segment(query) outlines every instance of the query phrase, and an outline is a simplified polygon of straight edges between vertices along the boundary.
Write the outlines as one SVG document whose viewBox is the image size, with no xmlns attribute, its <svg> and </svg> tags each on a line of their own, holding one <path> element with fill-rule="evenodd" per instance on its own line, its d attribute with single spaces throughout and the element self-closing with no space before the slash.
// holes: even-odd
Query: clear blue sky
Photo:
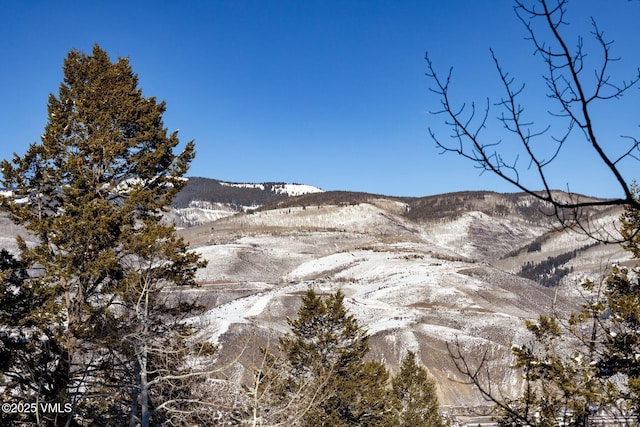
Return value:
<svg viewBox="0 0 640 427">
<path fill-rule="evenodd" d="M 165 124 L 170 131 L 179 129 L 181 141 L 196 140 L 197 155 L 189 174 L 239 182 L 285 181 L 311 184 L 327 190 L 341 189 L 396 195 L 418 196 L 462 190 L 515 190 L 489 174 L 480 175 L 471 164 L 451 154 L 441 155 L 426 131 L 429 126 L 444 136 L 443 117 L 428 113 L 438 108 L 438 99 L 430 93 L 424 56 L 427 50 L 442 73 L 454 65 L 453 91 L 459 101 L 498 100 L 496 75 L 488 52 L 491 46 L 517 79 L 530 82 L 522 101 L 531 117 L 542 125 L 546 119 L 540 88 L 542 69 L 508 0 L 334 1 L 305 0 L 219 1 L 34 1 L 0 0 L 0 92 L 2 96 L 0 159 L 24 153 L 29 143 L 37 141 L 45 126 L 48 93 L 57 93 L 62 77 L 62 61 L 72 47 L 88 52 L 96 42 L 114 58 L 128 56 L 145 95 L 167 101 Z M 613 52 L 622 58 L 612 74 L 629 79 L 640 64 L 640 1 L 573 0 L 569 6 L 570 31 L 588 31 L 590 14 L 614 41 Z M 612 182 L 595 168 L 593 160 L 569 148 L 552 171 L 553 186 L 601 196 L 616 195 Z M 638 134 L 640 92 L 636 88 L 620 103 L 603 109 L 599 127 L 606 138 Z M 632 180 L 638 165 L 632 164 L 626 170 Z M 500 129 L 496 126 L 486 129 L 490 138 Z"/>
</svg>

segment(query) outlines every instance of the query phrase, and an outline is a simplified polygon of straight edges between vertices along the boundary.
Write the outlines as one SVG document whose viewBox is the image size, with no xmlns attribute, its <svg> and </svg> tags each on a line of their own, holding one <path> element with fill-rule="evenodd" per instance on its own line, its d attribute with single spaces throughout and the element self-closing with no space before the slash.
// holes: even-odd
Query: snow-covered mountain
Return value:
<svg viewBox="0 0 640 427">
<path fill-rule="evenodd" d="M 240 212 L 245 212 L 256 209 L 266 204 L 301 195 L 322 192 L 323 190 L 310 185 L 290 183 L 236 183 L 197 177 L 188 179 L 187 184 L 174 201 L 172 212 L 167 216 L 179 227 L 188 227 L 205 223 Z"/>
<path fill-rule="evenodd" d="M 300 295 L 310 286 L 322 294 L 341 289 L 346 293 L 346 306 L 371 333 L 372 357 L 383 361 L 393 368 L 408 349 L 413 350 L 437 380 L 442 404 L 451 407 L 485 404 L 479 394 L 463 384 L 447 350 L 456 341 L 470 357 L 489 349 L 495 384 L 508 393 L 518 389 L 520 378 L 509 369 L 509 345 L 529 339 L 523 322 L 553 309 L 568 312 L 576 307 L 577 282 L 585 275 L 599 276 L 608 263 L 628 261 L 628 256 L 619 247 L 589 244 L 584 236 L 554 230 L 540 203 L 525 194 L 459 193 L 416 199 L 387 197 L 357 193 L 326 192 L 279 199 L 250 212 L 240 212 L 203 225 L 180 231 L 210 263 L 197 274 L 202 287 L 196 291 L 199 300 L 211 308 L 196 322 L 205 338 L 220 345 L 220 364 L 230 366 L 230 377 L 248 380 L 255 365 L 255 348 L 277 345 L 277 337 L 289 330 L 285 319 L 295 317 Z M 547 287 L 525 277 L 522 268 L 528 262 L 544 267 L 550 258 L 563 260 L 552 267 L 557 286 Z M 620 212 L 615 210 L 589 213 L 595 220 L 611 224 Z"/>
</svg>

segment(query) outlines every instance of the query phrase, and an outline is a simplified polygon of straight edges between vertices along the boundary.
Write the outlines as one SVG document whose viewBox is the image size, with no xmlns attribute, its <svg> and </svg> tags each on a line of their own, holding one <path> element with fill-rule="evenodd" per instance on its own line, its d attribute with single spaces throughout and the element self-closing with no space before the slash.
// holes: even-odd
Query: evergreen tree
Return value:
<svg viewBox="0 0 640 427">
<path fill-rule="evenodd" d="M 259 372 L 260 388 L 268 394 L 267 402 L 272 408 L 270 422 L 287 425 L 316 426 L 377 426 L 394 425 L 395 420 L 387 390 L 388 372 L 381 363 L 363 360 L 369 349 L 368 335 L 353 316 L 348 314 L 343 302 L 344 294 L 339 291 L 322 299 L 310 288 L 302 298 L 302 305 L 295 320 L 287 320 L 292 330 L 279 340 L 279 349 L 282 357 L 266 354 L 267 365 Z"/>
<path fill-rule="evenodd" d="M 397 400 L 400 412 L 400 426 L 405 427 L 441 427 L 445 425 L 438 411 L 439 405 L 436 393 L 436 386 L 434 381 L 429 375 L 425 367 L 417 364 L 416 360 L 415 353 L 409 351 L 402 361 L 401 366 L 399 371 L 392 381 L 393 397 Z"/>
<path fill-rule="evenodd" d="M 533 337 L 532 342 L 522 346 L 512 346 L 516 362 L 514 367 L 523 370 L 524 392 L 515 399 L 505 399 L 492 391 L 490 386 L 482 383 L 480 370 L 471 370 L 461 354 L 454 356 L 457 365 L 489 400 L 494 401 L 502 414 L 501 425 L 506 426 L 530 425 L 536 427 L 563 425 L 579 427 L 592 425 L 594 415 L 614 417 L 628 425 L 640 425 L 640 281 L 637 268 L 631 269 L 615 264 L 608 275 L 600 282 L 588 279 L 583 280 L 582 286 L 586 299 L 580 311 L 570 314 L 567 319 L 560 315 L 540 316 L 536 322 L 528 321 L 527 326 Z M 620 218 L 621 232 L 626 241 L 625 246 L 637 261 L 640 254 L 640 213 L 629 205 Z"/>
<path fill-rule="evenodd" d="M 330 371 L 340 374 L 353 371 L 368 351 L 368 335 L 352 315 L 348 315 L 343 303 L 344 295 L 340 290 L 324 299 L 318 295 L 310 288 L 302 298 L 302 304 L 295 319 L 287 319 L 292 331 L 280 339 L 280 347 L 291 364 L 294 376 L 301 377 Z"/>
<path fill-rule="evenodd" d="M 602 357 L 598 364 L 600 377 L 609 378 L 623 377 L 623 387 L 619 388 L 619 396 L 625 403 L 625 410 L 633 414 L 637 423 L 640 425 L 640 270 L 640 210 L 633 207 L 627 206 L 620 218 L 622 236 L 625 240 L 625 249 L 632 253 L 637 265 L 632 271 L 625 267 L 614 265 L 611 272 L 605 281 L 604 296 L 604 301 L 606 309 L 606 321 L 602 322 L 605 349 Z M 635 198 L 640 201 L 638 186 L 634 184 L 633 189 Z"/>
<path fill-rule="evenodd" d="M 583 312 L 572 316 L 567 326 L 557 316 L 540 316 L 537 322 L 527 321 L 527 329 L 533 334 L 533 341 L 523 346 L 511 346 L 516 360 L 514 367 L 522 370 L 524 381 L 524 392 L 515 399 L 499 400 L 498 405 L 501 415 L 500 426 L 515 426 L 528 425 L 539 427 L 562 425 L 577 427 L 591 425 L 591 418 L 597 410 L 605 410 L 612 402 L 610 393 L 612 384 L 598 377 L 596 365 L 598 354 L 595 344 L 600 338 L 600 332 L 594 327 L 600 312 L 592 302 L 587 302 Z M 608 413 L 613 416 L 621 414 Z"/>
<path fill-rule="evenodd" d="M 38 268 L 38 274 L 25 280 L 25 288 L 39 304 L 26 310 L 32 332 L 56 347 L 48 350 L 51 362 L 39 368 L 57 372 L 44 387 L 49 392 L 33 391 L 36 398 L 53 403 L 72 403 L 73 409 L 67 420 L 90 420 L 94 424 L 116 424 L 124 421 L 148 423 L 153 404 L 148 398 L 152 382 L 144 378 L 151 355 L 149 344 L 168 306 L 158 300 L 159 291 L 166 285 L 193 285 L 194 271 L 202 264 L 196 255 L 187 251 L 187 244 L 175 235 L 175 228 L 162 224 L 162 214 L 185 183 L 183 178 L 194 155 L 194 145 L 190 141 L 178 156 L 173 152 L 179 143 L 177 133 L 167 134 L 162 121 L 165 104 L 143 96 L 127 59 L 122 57 L 112 64 L 106 52 L 96 45 L 90 56 L 73 49 L 64 61 L 64 79 L 57 96 L 49 95 L 48 121 L 40 143 L 32 144 L 25 155 L 2 163 L 3 184 L 14 193 L 12 198 L 2 198 L 2 208 L 16 224 L 22 225 L 37 238 L 36 246 L 27 246 L 22 238 L 18 239 L 23 266 Z"/>
<path fill-rule="evenodd" d="M 38 319 L 32 316 L 37 315 L 44 299 L 36 293 L 37 285 L 28 280 L 28 274 L 23 264 L 4 249 L 0 249 L 0 386 L 0 402 L 17 403 L 17 397 L 26 403 L 27 397 L 38 396 L 42 402 L 61 401 L 59 384 L 64 381 L 65 376 L 58 362 L 58 357 L 61 352 L 61 345 L 50 328 L 37 328 Z M 12 425 L 25 421 L 25 414 L 20 412 L 2 411 L 0 415 L 0 425 Z M 42 414 L 36 413 L 40 425 L 58 425 L 64 418 L 64 414 L 49 413 Z"/>
</svg>

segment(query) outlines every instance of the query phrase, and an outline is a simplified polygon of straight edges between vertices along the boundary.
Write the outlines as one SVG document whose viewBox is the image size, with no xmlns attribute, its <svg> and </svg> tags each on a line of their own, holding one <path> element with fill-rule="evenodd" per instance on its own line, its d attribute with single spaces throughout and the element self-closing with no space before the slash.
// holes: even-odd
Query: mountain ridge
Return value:
<svg viewBox="0 0 640 427">
<path fill-rule="evenodd" d="M 179 193 L 173 201 L 172 206 L 176 208 L 186 208 L 190 202 L 195 200 L 229 204 L 235 206 L 240 210 L 244 207 L 258 206 L 271 201 L 290 197 L 290 191 L 295 194 L 307 192 L 322 192 L 319 188 L 308 185 L 295 183 L 275 182 L 251 183 L 240 183 L 200 177 L 188 177 L 186 185 Z"/>
<path fill-rule="evenodd" d="M 510 211 L 515 210 L 526 216 L 535 216 L 540 219 L 550 217 L 554 212 L 540 200 L 527 193 L 500 193 L 492 191 L 464 191 L 417 197 L 393 196 L 362 192 L 333 190 L 325 191 L 313 186 L 302 184 L 289 184 L 282 182 L 248 183 L 236 183 L 201 177 L 190 177 L 183 189 L 174 200 L 172 206 L 179 215 L 172 219 L 181 227 L 202 224 L 213 218 L 217 219 L 237 212 L 258 211 L 299 206 L 345 205 L 369 202 L 371 200 L 387 200 L 407 203 L 406 214 L 408 219 L 417 220 L 452 216 L 463 210 L 476 210 L 489 215 L 505 215 Z M 193 208 L 205 209 L 202 220 L 180 219 L 181 210 L 187 209 L 189 214 L 197 216 Z M 570 197 L 593 201 L 602 199 L 559 191 L 553 191 L 566 199 Z M 296 186 L 305 190 L 293 194 L 283 191 L 288 186 Z M 206 213 L 206 209 L 225 211 L 219 215 Z M 207 207 L 202 205 L 203 201 L 211 204 Z M 595 212 L 592 208 L 587 213 Z"/>
</svg>

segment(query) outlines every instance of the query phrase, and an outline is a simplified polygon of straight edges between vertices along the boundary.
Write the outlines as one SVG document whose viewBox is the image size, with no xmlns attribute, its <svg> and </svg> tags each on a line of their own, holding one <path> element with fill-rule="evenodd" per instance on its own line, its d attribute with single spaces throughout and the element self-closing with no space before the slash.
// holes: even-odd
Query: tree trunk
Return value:
<svg viewBox="0 0 640 427">
<path fill-rule="evenodd" d="M 134 382 L 133 387 L 131 394 L 131 405 L 129 421 L 129 427 L 136 427 L 136 423 L 138 415 L 138 399 L 140 395 L 140 388 Z M 141 371 L 139 363 L 136 360 L 136 365 L 134 371 L 134 378 L 138 378 Z"/>
<path fill-rule="evenodd" d="M 150 419 L 151 417 L 149 405 L 149 386 L 148 382 L 147 361 L 147 349 L 144 344 L 140 356 L 140 363 L 141 367 L 140 372 L 140 385 L 141 407 L 141 427 L 148 427 L 150 424 Z"/>
</svg>

